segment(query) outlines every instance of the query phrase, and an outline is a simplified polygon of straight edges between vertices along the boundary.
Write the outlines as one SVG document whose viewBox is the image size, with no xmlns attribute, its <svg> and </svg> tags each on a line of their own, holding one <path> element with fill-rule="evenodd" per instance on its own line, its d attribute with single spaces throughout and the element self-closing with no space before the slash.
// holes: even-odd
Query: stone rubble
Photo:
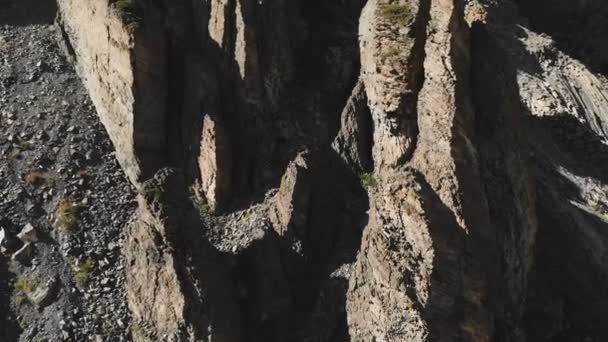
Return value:
<svg viewBox="0 0 608 342">
<path fill-rule="evenodd" d="M 124 290 L 125 266 L 120 251 L 124 232 L 135 205 L 133 190 L 117 163 L 111 144 L 96 114 L 92 103 L 80 80 L 61 50 L 56 36 L 59 32 L 53 24 L 54 14 L 49 7 L 52 1 L 9 1 L 3 3 L 0 12 L 0 137 L 0 189 L 0 249 L 0 300 L 6 299 L 6 305 L 0 308 L 0 341 L 88 341 L 90 337 L 98 335 L 105 341 L 129 341 L 130 320 L 127 310 Z M 71 229 L 59 229 L 53 223 L 59 218 L 70 222 Z M 74 209 L 62 212 L 58 209 L 64 201 Z M 27 22 L 38 15 L 41 21 Z M 25 25 L 14 21 L 24 19 Z"/>
</svg>

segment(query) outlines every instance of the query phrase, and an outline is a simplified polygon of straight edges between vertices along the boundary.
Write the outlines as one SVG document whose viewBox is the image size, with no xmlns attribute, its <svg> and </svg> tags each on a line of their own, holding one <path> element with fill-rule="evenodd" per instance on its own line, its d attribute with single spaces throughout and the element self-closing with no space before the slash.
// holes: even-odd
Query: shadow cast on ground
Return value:
<svg viewBox="0 0 608 342">
<path fill-rule="evenodd" d="M 4 25 L 21 26 L 39 24 L 49 24 L 53 23 L 57 9 L 57 6 L 55 0 L 0 0 L 0 25 Z"/>
</svg>

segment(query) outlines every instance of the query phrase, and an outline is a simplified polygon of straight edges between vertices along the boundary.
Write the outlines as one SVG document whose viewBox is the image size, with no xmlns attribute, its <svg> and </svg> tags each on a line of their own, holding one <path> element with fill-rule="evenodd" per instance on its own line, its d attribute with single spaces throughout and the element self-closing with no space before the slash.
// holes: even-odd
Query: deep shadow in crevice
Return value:
<svg viewBox="0 0 608 342">
<path fill-rule="evenodd" d="M 348 336 L 345 317 L 346 279 L 334 280 L 330 275 L 338 264 L 354 262 L 360 243 L 361 233 L 366 223 L 367 195 L 359 183 L 358 176 L 328 147 L 339 128 L 340 112 L 358 74 L 357 19 L 361 8 L 335 1 L 334 6 L 323 3 L 323 8 L 330 8 L 337 21 L 324 24 L 348 25 L 335 35 L 316 29 L 319 18 L 304 14 L 302 19 L 315 29 L 304 37 L 297 36 L 298 48 L 303 50 L 307 43 L 314 44 L 314 49 L 296 57 L 294 67 L 299 78 L 286 85 L 285 93 L 299 96 L 286 96 L 279 102 L 280 110 L 272 109 L 270 104 L 250 102 L 245 97 L 249 79 L 243 79 L 232 52 L 232 46 L 221 46 L 212 40 L 194 36 L 189 40 L 204 41 L 206 45 L 194 48 L 170 62 L 200 66 L 196 68 L 185 68 L 181 73 L 203 72 L 202 81 L 193 80 L 185 87 L 187 94 L 193 94 L 194 104 L 185 106 L 180 114 L 182 123 L 170 143 L 179 149 L 188 150 L 182 162 L 191 183 L 200 172 L 196 163 L 200 150 L 201 123 L 205 114 L 217 117 L 230 135 L 232 164 L 230 172 L 232 180 L 231 199 L 221 213 L 226 215 L 262 202 L 270 189 L 277 188 L 288 164 L 302 150 L 323 151 L 314 153 L 312 195 L 304 255 L 293 253 L 286 247 L 288 241 L 267 227 L 266 235 L 249 246 L 236 257 L 228 252 L 218 257 L 229 266 L 235 287 L 233 295 L 237 297 L 244 334 L 252 341 L 284 341 L 288 335 L 297 340 L 308 339 L 312 334 L 323 335 L 327 341 L 346 341 Z M 320 72 L 329 70 L 332 62 L 324 59 L 329 51 L 336 48 L 347 52 L 349 67 L 337 75 Z M 246 26 L 251 25 L 261 34 L 265 28 L 259 23 L 262 12 L 242 18 Z M 314 321 L 310 313 L 315 310 L 330 313 L 331 321 Z M 235 40 L 236 23 L 228 22 L 228 41 Z M 199 90 L 215 77 L 217 90 Z M 330 302 L 323 304 L 323 293 L 332 293 Z M 176 119 L 168 109 L 168 122 Z M 258 48 L 264 48 L 265 42 L 257 41 Z M 312 6 L 302 3 L 303 11 Z M 313 77 L 306 71 L 317 70 Z M 348 18 L 344 19 L 344 10 L 349 12 Z M 295 27 L 302 23 L 292 22 Z"/>
<path fill-rule="evenodd" d="M 520 326 L 526 295 L 528 274 L 532 259 L 532 253 L 537 226 L 535 210 L 534 185 L 529 167 L 528 129 L 523 121 L 526 112 L 519 95 L 516 65 L 508 59 L 506 50 L 483 23 L 474 23 L 471 32 L 473 102 L 475 109 L 475 143 L 478 151 L 479 169 L 484 196 L 488 206 L 489 221 L 493 246 L 496 253 L 495 267 L 498 271 L 491 274 L 488 303 L 494 313 L 495 337 L 496 341 L 523 339 Z"/>
<path fill-rule="evenodd" d="M 16 317 L 11 309 L 11 293 L 13 289 L 12 283 L 15 279 L 15 275 L 9 270 L 9 255 L 0 255 L 0 341 L 17 341 L 22 331 L 16 321 Z M 8 237 L 14 235 L 18 228 L 8 219 L 4 218 L 0 220 L 0 227 L 3 227 L 7 236 L 3 247 L 7 247 L 8 251 L 16 251 L 18 247 L 18 241 L 15 241 L 16 239 Z"/>
<path fill-rule="evenodd" d="M 608 269 L 606 269 L 604 252 L 608 247 L 608 197 L 602 188 L 608 181 L 608 147 L 596 133 L 569 113 L 550 116 L 527 116 L 526 125 L 530 130 L 532 163 L 536 184 L 537 197 L 538 229 L 535 248 L 535 262 L 532 274 L 526 314 L 524 321 L 527 334 L 530 340 L 561 342 L 581 340 L 582 336 L 589 341 L 604 341 L 608 339 L 608 329 L 604 323 L 608 312 Z M 597 191 L 602 193 L 593 195 Z"/>
<path fill-rule="evenodd" d="M 517 84 L 517 66 L 505 58 L 505 54 L 480 23 L 472 29 L 473 69 L 477 132 L 482 177 L 489 206 L 491 222 L 497 233 L 497 248 L 501 250 L 502 274 L 506 275 L 497 296 L 496 340 L 508 340 L 514 333 L 525 334 L 530 341 L 571 341 L 583 336 L 589 337 L 593 342 L 606 340 L 606 332 L 601 321 L 606 314 L 605 303 L 608 274 L 603 267 L 601 254 L 608 244 L 608 225 L 602 217 L 601 206 L 594 208 L 582 193 L 584 187 L 597 187 L 576 178 L 587 177 L 604 184 L 608 181 L 608 149 L 600 137 L 571 114 L 537 117 L 527 112 L 519 100 Z M 531 252 L 526 228 L 534 216 L 538 221 L 535 243 Z M 521 191 L 528 182 L 534 191 L 532 198 Z M 525 273 L 532 257 L 534 261 L 530 274 Z M 532 181 L 524 180 L 529 172 Z"/>
<path fill-rule="evenodd" d="M 278 187 L 285 168 L 300 151 L 307 150 L 319 150 L 330 144 L 340 127 L 340 113 L 359 75 L 358 30 L 357 19 L 364 4 L 361 0 L 353 0 L 354 4 L 348 2 L 298 1 L 287 13 L 293 17 L 287 26 L 294 38 L 286 48 L 292 56 L 293 80 L 282 85 L 281 96 L 276 104 L 271 104 L 265 97 L 260 104 L 243 98 L 243 92 L 250 85 L 241 76 L 234 60 L 224 58 L 219 62 L 229 81 L 221 87 L 221 104 L 224 109 L 233 144 L 232 189 L 233 198 L 226 212 L 233 212 L 262 201 L 268 190 Z M 255 18 L 244 17 L 245 25 L 253 25 L 258 35 L 267 34 L 268 27 L 262 25 L 263 7 L 258 6 Z M 274 58 L 273 51 L 264 37 L 257 37 L 258 58 Z M 264 74 L 265 70 L 273 61 L 259 61 L 261 82 L 271 82 L 272 75 Z M 323 13 L 319 18 L 319 7 Z M 325 23 L 321 17 L 329 19 Z"/>
<path fill-rule="evenodd" d="M 14 276 L 13 274 L 9 272 L 5 257 L 0 256 L 0 341 L 17 341 L 21 333 L 21 329 L 16 322 L 14 315 L 10 309 L 10 294 L 12 290 L 10 283 Z"/>
<path fill-rule="evenodd" d="M 528 300 L 528 308 L 525 321 L 529 338 L 539 341 L 551 341 L 558 342 L 575 341 L 584 336 L 589 341 L 605 341 L 608 337 L 608 329 L 605 325 L 605 318 L 608 313 L 608 270 L 606 270 L 604 252 L 608 246 L 608 224 L 607 217 L 608 209 L 604 206 L 596 206 L 583 196 L 581 190 L 586 186 L 563 174 L 565 166 L 553 158 L 551 142 L 537 140 L 536 155 L 534 161 L 538 195 L 537 208 L 539 223 L 535 253 L 535 265 L 533 271 L 533 285 Z M 549 125 L 539 122 L 545 129 Z M 584 159 L 584 155 L 580 155 L 577 160 Z"/>
<path fill-rule="evenodd" d="M 308 218 L 304 232 L 288 230 L 280 237 L 269 225 L 263 238 L 256 241 L 236 257 L 226 254 L 225 258 L 235 265 L 232 270 L 234 282 L 239 290 L 241 312 L 244 328 L 251 341 L 332 341 L 341 342 L 350 341 L 346 319 L 346 294 L 348 286 L 349 266 L 353 264 L 360 246 L 362 232 L 367 223 L 368 198 L 355 174 L 330 148 L 326 150 L 313 152 L 310 162 L 310 206 L 307 214 Z M 301 241 L 301 249 L 293 249 L 293 241 Z"/>
<path fill-rule="evenodd" d="M 6 25 L 23 26 L 37 24 L 49 24 L 53 23 L 57 9 L 57 6 L 55 0 L 0 0 L 0 25 Z"/>
<path fill-rule="evenodd" d="M 422 210 L 426 215 L 429 233 L 432 240 L 434 252 L 433 265 L 428 293 L 428 298 L 426 303 L 422 308 L 421 303 L 417 303 L 419 309 L 425 322 L 427 322 L 429 341 L 448 340 L 458 341 L 462 338 L 461 327 L 463 320 L 465 303 L 462 295 L 465 290 L 462 276 L 466 268 L 466 259 L 472 257 L 466 253 L 464 247 L 471 238 L 460 227 L 453 212 L 446 206 L 423 176 L 415 172 L 416 182 L 420 185 L 420 198 L 422 205 Z M 406 227 L 411 230 L 416 227 Z"/>
<path fill-rule="evenodd" d="M 302 294 L 300 307 L 308 307 L 307 314 L 300 317 L 304 323 L 298 328 L 297 341 L 350 341 L 346 317 L 346 294 L 348 286 L 349 265 L 353 265 L 360 248 L 362 233 L 368 222 L 369 199 L 366 191 L 361 184 L 359 177 L 338 155 L 334 150 L 329 148 L 318 153 L 318 160 L 313 167 L 313 186 L 309 211 L 308 232 L 306 237 L 309 248 L 308 257 L 308 266 L 314 282 L 309 287 L 298 290 Z"/>
<path fill-rule="evenodd" d="M 568 169 L 568 171 L 582 177 L 591 177 L 605 184 L 608 184 L 608 145 L 602 142 L 602 137 L 568 113 L 563 114 L 539 117 L 532 117 L 532 125 L 538 129 L 544 129 L 546 138 L 550 137 L 555 146 L 552 150 L 564 157 L 559 157 L 559 165 Z"/>
<path fill-rule="evenodd" d="M 604 0 L 593 1 L 547 0 L 516 0 L 523 16 L 527 17 L 533 30 L 550 35 L 555 41 L 559 50 L 580 61 L 594 72 L 608 75 L 608 50 L 605 43 L 605 36 L 608 32 L 608 6 Z"/>
</svg>

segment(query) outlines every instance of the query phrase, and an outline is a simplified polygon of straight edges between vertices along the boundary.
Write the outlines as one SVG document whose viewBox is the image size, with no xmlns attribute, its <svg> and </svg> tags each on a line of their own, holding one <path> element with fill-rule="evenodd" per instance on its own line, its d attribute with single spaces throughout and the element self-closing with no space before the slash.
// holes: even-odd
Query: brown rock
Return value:
<svg viewBox="0 0 608 342">
<path fill-rule="evenodd" d="M 67 51 L 71 54 L 76 64 L 76 69 L 83 81 L 116 149 L 119 162 L 133 183 L 137 185 L 143 180 L 151 176 L 165 158 L 166 140 L 164 116 L 167 87 L 165 72 L 167 68 L 164 35 L 156 18 L 151 13 L 145 17 L 149 22 L 144 25 L 140 23 L 140 29 L 133 32 L 125 26 L 119 14 L 112 9 L 108 0 L 90 2 L 79 0 L 62 0 L 58 2 L 59 18 L 58 22 Z"/>
<path fill-rule="evenodd" d="M 172 169 L 161 169 L 154 178 L 143 184 L 144 193 L 138 197 L 139 207 L 135 221 L 129 228 L 128 237 L 123 251 L 128 264 L 127 281 L 128 304 L 135 322 L 153 327 L 153 336 L 166 336 L 169 341 L 181 341 L 204 338 L 211 338 L 220 341 L 239 341 L 239 317 L 235 313 L 230 284 L 210 245 L 203 239 L 198 230 L 202 224 L 198 219 L 198 213 L 189 201 L 187 188 L 182 174 Z"/>
<path fill-rule="evenodd" d="M 332 145 L 332 147 L 340 156 L 346 164 L 358 173 L 371 169 L 373 163 L 371 159 L 372 137 L 372 124 L 363 82 L 359 80 L 354 88 L 350 97 L 341 114 L 341 128 Z"/>
<path fill-rule="evenodd" d="M 393 3 L 401 11 L 411 13 L 405 22 L 394 22 L 382 11 L 389 2 L 382 0 L 367 1 L 361 16 L 359 29 L 361 62 L 361 78 L 364 84 L 373 121 L 374 135 L 373 156 L 376 167 L 395 166 L 410 158 L 415 146 L 417 129 L 416 124 L 416 96 L 420 88 L 424 35 L 425 22 L 418 21 L 427 19 L 417 12 L 425 10 L 423 1 L 413 1 Z"/>
<path fill-rule="evenodd" d="M 218 119 L 209 115 L 205 115 L 203 122 L 199 162 L 202 189 L 205 194 L 208 204 L 212 210 L 218 209 L 226 200 L 229 195 L 231 178 L 232 161 L 230 141 L 226 130 Z"/>
<path fill-rule="evenodd" d="M 281 185 L 278 193 L 276 197 L 276 201 L 273 220 L 274 228 L 280 236 L 290 235 L 302 237 L 305 233 L 307 222 L 307 214 L 310 197 L 310 171 L 308 161 L 309 156 L 308 152 L 303 152 L 298 155 L 289 165 L 281 181 Z"/>
</svg>

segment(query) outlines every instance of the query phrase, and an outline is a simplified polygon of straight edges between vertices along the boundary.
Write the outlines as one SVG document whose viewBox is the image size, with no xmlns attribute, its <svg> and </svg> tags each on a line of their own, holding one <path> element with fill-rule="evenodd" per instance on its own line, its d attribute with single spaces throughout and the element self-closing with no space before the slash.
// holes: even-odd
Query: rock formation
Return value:
<svg viewBox="0 0 608 342">
<path fill-rule="evenodd" d="M 608 335 L 602 319 L 608 314 L 606 260 L 608 217 L 608 53 L 600 38 L 607 33 L 606 6 L 601 1 L 489 0 L 97 0 L 57 0 L 57 37 L 88 92 L 116 152 L 116 158 L 137 193 L 137 206 L 120 242 L 127 273 L 123 284 L 130 316 L 123 338 L 137 341 L 604 341 Z M 39 245 L 44 256 L 46 234 L 30 224 L 19 236 L 26 244 L 13 250 L 13 259 L 27 265 Z M 55 283 L 35 293 L 39 303 L 58 296 Z M 581 25 L 581 32 L 571 32 L 561 22 Z M 81 257 L 76 264 L 80 274 L 89 261 Z"/>
</svg>

